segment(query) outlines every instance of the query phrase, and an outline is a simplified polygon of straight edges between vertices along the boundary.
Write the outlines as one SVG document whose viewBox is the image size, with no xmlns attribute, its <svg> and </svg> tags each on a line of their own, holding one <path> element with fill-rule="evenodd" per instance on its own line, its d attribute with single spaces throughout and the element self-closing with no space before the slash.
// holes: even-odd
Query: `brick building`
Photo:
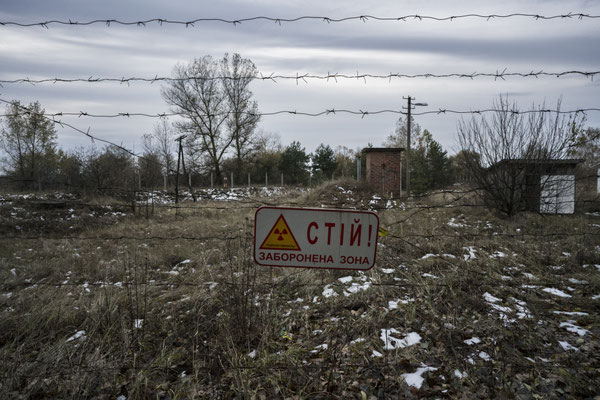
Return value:
<svg viewBox="0 0 600 400">
<path fill-rule="evenodd" d="M 396 195 L 401 195 L 402 191 L 402 156 L 403 148 L 365 148 L 363 151 L 366 157 L 366 180 L 368 184 L 372 189 L 385 195 L 389 194 Z"/>
</svg>

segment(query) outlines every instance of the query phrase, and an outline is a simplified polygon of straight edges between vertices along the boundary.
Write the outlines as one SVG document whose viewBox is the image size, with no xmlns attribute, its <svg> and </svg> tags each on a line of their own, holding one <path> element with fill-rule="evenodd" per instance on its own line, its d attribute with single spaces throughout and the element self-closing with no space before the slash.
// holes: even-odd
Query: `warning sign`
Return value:
<svg viewBox="0 0 600 400">
<path fill-rule="evenodd" d="M 374 267 L 378 236 L 384 236 L 379 227 L 379 219 L 375 213 L 368 211 L 271 207 L 262 207 L 257 210 L 255 217 L 254 248 L 254 259 L 257 264 L 268 266 L 366 270 Z"/>
<path fill-rule="evenodd" d="M 299 251 L 301 250 L 289 227 L 282 214 L 281 214 L 260 247 L 260 249 L 279 250 L 286 250 Z"/>
</svg>

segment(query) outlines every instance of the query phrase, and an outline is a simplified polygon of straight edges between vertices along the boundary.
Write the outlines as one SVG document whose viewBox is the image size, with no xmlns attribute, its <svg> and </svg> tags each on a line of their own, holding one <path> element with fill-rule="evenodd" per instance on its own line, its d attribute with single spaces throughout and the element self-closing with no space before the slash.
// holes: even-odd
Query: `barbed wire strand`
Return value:
<svg viewBox="0 0 600 400">
<path fill-rule="evenodd" d="M 359 73 L 353 74 L 329 73 L 324 75 L 305 73 L 304 74 L 286 75 L 272 73 L 251 77 L 255 80 L 275 82 L 279 80 L 292 80 L 297 82 L 311 80 L 323 80 L 327 81 L 348 80 L 383 79 L 390 80 L 396 78 L 416 79 L 421 78 L 463 78 L 472 79 L 484 77 L 505 80 L 512 77 L 530 78 L 551 77 L 559 78 L 569 76 L 578 76 L 593 79 L 600 71 L 585 71 L 575 70 L 555 72 L 536 71 L 524 72 L 507 72 L 506 67 L 502 72 L 498 70 L 494 73 L 453 73 L 437 74 L 433 73 L 411 74 L 396 73 L 382 74 Z M 182 78 L 164 77 L 156 76 L 152 78 L 136 77 L 125 77 L 117 78 L 91 76 L 87 78 L 62 78 L 58 77 L 33 79 L 28 77 L 13 79 L 0 79 L 0 84 L 15 84 L 24 83 L 33 85 L 47 83 L 97 83 L 112 82 L 122 84 L 129 84 L 135 82 L 153 83 L 162 82 L 210 81 L 217 80 L 237 80 L 244 79 L 248 77 L 218 76 L 213 77 L 191 76 Z"/>
<path fill-rule="evenodd" d="M 56 119 L 56 115 L 52 117 L 45 113 L 36 113 L 31 109 L 13 101 L 10 101 L 0 98 L 0 102 L 9 105 L 16 105 L 27 114 L 35 114 L 60 126 L 68 128 L 86 136 L 94 143 L 96 141 L 110 145 L 138 159 L 142 159 L 153 164 L 158 165 L 166 170 L 168 170 L 166 165 L 157 160 L 153 157 L 138 154 L 121 145 L 106 139 L 104 139 L 90 133 L 91 128 L 88 127 L 87 132 L 68 123 Z M 174 170 L 169 170 L 172 173 L 177 172 Z M 1 117 L 5 117 L 8 115 L 2 115 Z"/>
<path fill-rule="evenodd" d="M 439 22 L 466 19 L 479 19 L 487 21 L 498 19 L 523 18 L 537 21 L 546 20 L 599 19 L 600 15 L 570 12 L 565 14 L 545 15 L 529 13 L 487 14 L 471 13 L 437 17 L 432 15 L 412 14 L 390 17 L 371 15 L 357 15 L 338 18 L 323 16 L 304 15 L 292 18 L 285 18 L 266 16 L 256 16 L 237 19 L 215 18 L 199 18 L 187 20 L 177 20 L 162 18 L 128 21 L 116 19 L 97 19 L 85 21 L 63 20 L 49 20 L 41 22 L 0 21 L 0 26 L 37 27 L 49 28 L 50 25 L 82 26 L 97 25 L 105 25 L 109 27 L 115 25 L 144 27 L 150 24 L 155 24 L 159 26 L 172 25 L 179 25 L 187 28 L 193 27 L 197 24 L 214 22 L 228 24 L 236 26 L 246 22 L 272 22 L 280 26 L 286 23 L 293 23 L 303 21 L 319 21 L 327 24 L 354 21 L 366 22 L 371 21 L 407 22 L 412 21 L 434 21 Z"/>
<path fill-rule="evenodd" d="M 228 111 L 211 114 L 196 114 L 205 117 L 210 117 L 234 115 L 246 115 L 259 117 L 285 115 L 289 115 L 311 117 L 317 117 L 340 114 L 346 114 L 364 117 L 371 115 L 392 114 L 407 115 L 409 111 L 392 109 L 370 110 L 360 110 L 338 109 L 333 108 L 315 112 L 292 110 L 280 110 L 276 111 L 255 113 L 251 112 L 242 112 Z M 50 119 L 60 125 L 67 125 L 56 118 L 61 117 L 76 117 L 80 118 L 84 117 L 97 118 L 129 118 L 134 117 L 157 118 L 163 118 L 181 116 L 186 114 L 175 112 L 152 113 L 136 112 L 121 112 L 109 114 L 97 114 L 84 111 L 73 112 L 37 113 L 39 115 Z M 415 112 L 410 113 L 414 116 L 449 114 L 464 115 L 476 115 L 490 113 L 497 113 L 501 112 L 506 113 L 507 111 L 493 108 L 470 110 L 463 110 L 441 109 L 436 110 Z M 568 114 L 575 114 L 591 112 L 600 112 L 600 108 L 590 107 L 571 110 L 547 109 L 521 110 L 514 109 L 507 112 L 516 115 L 524 115 L 537 113 Z M 0 118 L 10 116 L 7 114 L 0 114 Z M 79 131 L 89 137 L 91 137 L 88 133 L 80 130 Z M 30 110 L 24 114 L 33 114 L 34 112 Z M 121 147 L 121 149 L 125 150 L 132 155 L 138 156 Z M 105 140 L 98 139 L 100 142 Z M 7 103 L 8 101 L 0 100 Z"/>
</svg>

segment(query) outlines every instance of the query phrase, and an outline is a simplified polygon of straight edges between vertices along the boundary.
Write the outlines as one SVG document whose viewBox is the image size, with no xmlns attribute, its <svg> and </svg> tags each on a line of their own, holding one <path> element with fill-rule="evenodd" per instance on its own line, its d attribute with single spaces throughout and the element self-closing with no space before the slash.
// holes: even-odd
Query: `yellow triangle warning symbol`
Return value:
<svg viewBox="0 0 600 400">
<path fill-rule="evenodd" d="M 282 214 L 281 214 L 271 229 L 269 233 L 260 247 L 260 249 L 283 250 L 292 250 L 299 251 L 301 250 Z"/>
</svg>

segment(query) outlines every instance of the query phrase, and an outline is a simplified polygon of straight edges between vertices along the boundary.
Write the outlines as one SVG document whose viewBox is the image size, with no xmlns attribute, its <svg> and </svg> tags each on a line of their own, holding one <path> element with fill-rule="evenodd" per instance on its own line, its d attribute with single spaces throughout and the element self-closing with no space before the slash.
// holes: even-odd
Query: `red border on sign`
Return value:
<svg viewBox="0 0 600 400">
<path fill-rule="evenodd" d="M 263 206 L 257 209 L 255 213 L 253 247 L 253 257 L 256 264 L 263 266 L 287 268 L 298 268 L 319 269 L 342 270 L 368 271 L 374 267 L 376 260 L 377 246 L 378 242 L 379 218 L 377 214 L 371 211 L 349 210 L 326 209 L 312 208 L 286 207 Z M 290 210 L 310 211 L 325 212 L 369 214 L 375 216 L 377 223 L 375 238 L 375 250 L 372 264 L 368 269 L 354 268 L 333 268 L 325 266 L 321 267 L 317 266 L 281 265 L 263 264 L 258 261 L 256 257 L 256 219 L 258 212 L 263 209 Z"/>
</svg>

